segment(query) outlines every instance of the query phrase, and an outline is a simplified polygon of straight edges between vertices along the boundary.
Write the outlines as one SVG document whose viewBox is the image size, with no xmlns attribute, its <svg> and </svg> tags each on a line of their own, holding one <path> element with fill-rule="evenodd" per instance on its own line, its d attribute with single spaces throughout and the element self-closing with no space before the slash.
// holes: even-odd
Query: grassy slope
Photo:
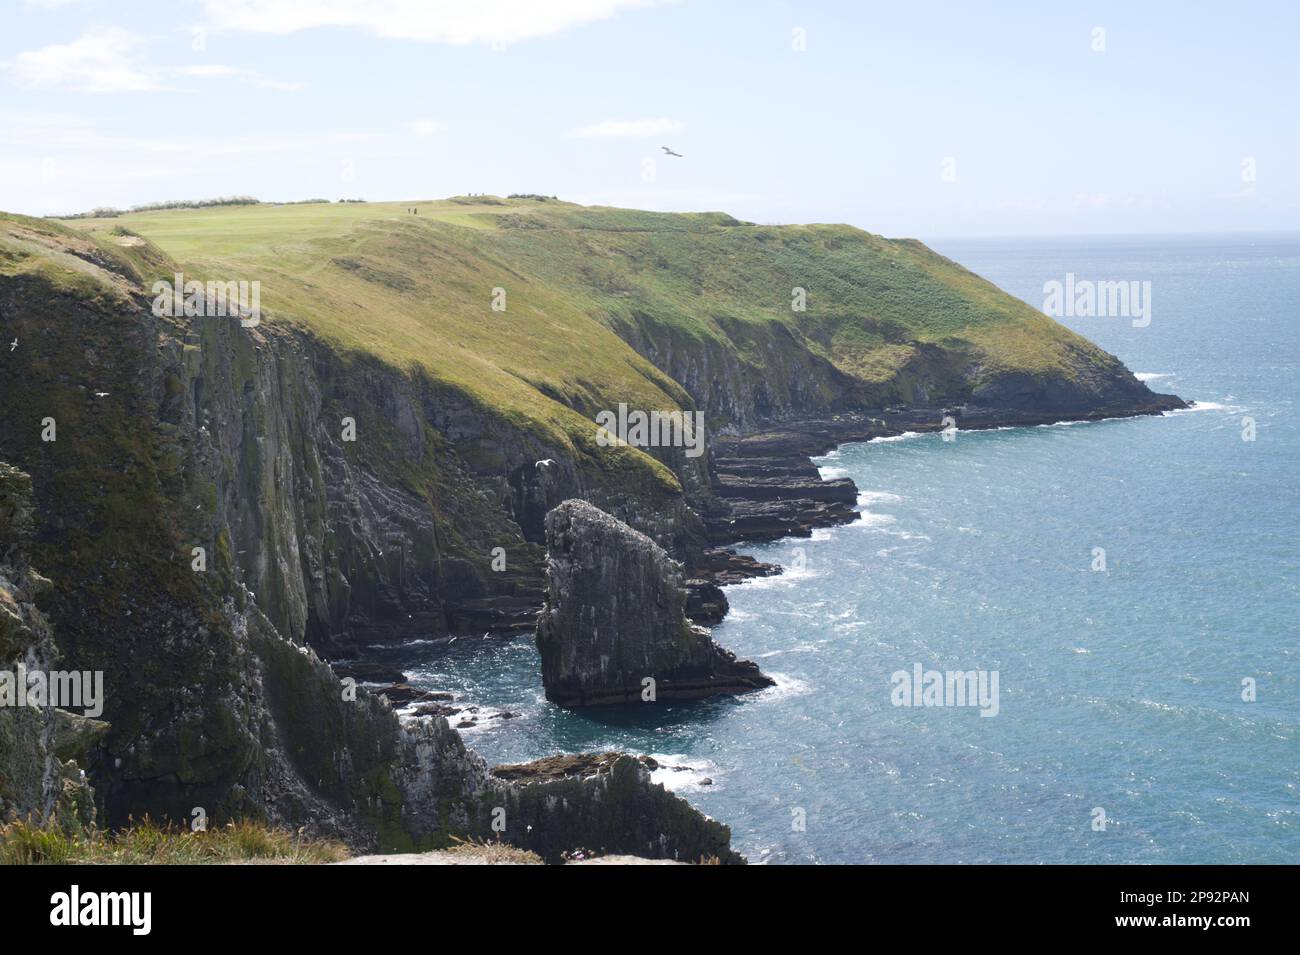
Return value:
<svg viewBox="0 0 1300 955">
<path fill-rule="evenodd" d="M 643 408 L 689 407 L 690 398 L 681 387 L 633 351 L 614 331 L 637 328 L 669 333 L 675 342 L 720 344 L 747 365 L 762 368 L 775 331 L 789 330 L 798 346 L 826 360 L 857 382 L 863 395 L 887 396 L 920 342 L 941 346 L 980 379 L 1008 372 L 1074 377 L 1086 365 L 1105 367 L 1114 361 L 1086 340 L 914 240 L 889 240 L 843 225 L 755 226 L 718 213 L 674 214 L 482 197 L 413 203 L 265 205 L 138 213 L 112 219 L 69 222 L 104 245 L 120 245 L 123 227 L 145 237 L 197 278 L 261 280 L 264 321 L 300 322 L 328 340 L 428 375 L 554 440 L 591 452 L 593 413 L 622 401 Z M 494 286 L 506 288 L 508 307 L 503 314 L 489 308 Z M 791 311 L 791 289 L 807 289 L 807 312 Z M 643 454 L 629 451 L 638 464 L 662 470 Z"/>
<path fill-rule="evenodd" d="M 717 213 L 675 214 L 488 198 L 417 203 L 421 214 L 411 216 L 405 203 L 235 207 L 136 214 L 117 219 L 77 221 L 76 227 L 99 229 L 122 225 L 145 235 L 186 266 L 262 278 L 266 306 L 311 322 L 324 333 L 389 358 L 420 361 L 452 380 L 458 366 L 485 372 L 491 381 L 503 365 L 547 382 L 610 381 L 627 388 L 640 375 L 663 388 L 662 379 L 597 332 L 636 310 L 700 338 L 726 338 L 732 322 L 783 323 L 801 333 L 841 369 L 873 383 L 889 379 L 905 356 L 907 340 L 975 346 L 991 363 L 1036 372 L 1059 365 L 1065 345 L 1079 346 L 1083 339 L 973 274 L 912 240 L 888 240 L 844 225 L 754 226 Z M 505 315 L 487 309 L 495 284 L 513 294 Z M 808 289 L 808 312 L 790 311 L 792 287 Z"/>
<path fill-rule="evenodd" d="M 113 230 L 128 229 L 154 242 L 192 278 L 260 281 L 263 322 L 296 321 L 345 349 L 368 353 L 399 367 L 416 368 L 524 427 L 581 452 L 594 452 L 593 414 L 620 399 L 641 407 L 672 408 L 690 404 L 684 391 L 591 317 L 577 310 L 561 288 L 546 286 L 516 271 L 471 240 L 492 223 L 453 202 L 423 203 L 418 219 L 398 204 L 335 204 L 239 207 L 131 215 L 109 220 L 79 220 L 72 224 L 108 246 L 122 241 Z M 608 468 L 632 463 L 652 469 L 666 484 L 677 484 L 670 471 L 645 454 L 629 449 L 601 462 Z M 507 288 L 507 311 L 491 311 L 492 288 Z M 155 269 L 150 278 L 171 278 L 169 268 Z"/>
</svg>

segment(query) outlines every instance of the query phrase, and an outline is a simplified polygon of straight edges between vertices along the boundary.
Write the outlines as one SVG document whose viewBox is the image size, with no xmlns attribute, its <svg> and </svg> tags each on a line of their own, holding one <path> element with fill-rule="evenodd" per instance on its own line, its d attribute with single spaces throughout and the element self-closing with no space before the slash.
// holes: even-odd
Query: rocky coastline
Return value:
<svg viewBox="0 0 1300 955">
<path fill-rule="evenodd" d="M 1055 410 L 974 407 L 896 408 L 838 414 L 831 417 L 771 421 L 743 434 L 715 437 L 711 444 L 710 471 L 714 496 L 701 507 L 711 546 L 693 565 L 688 585 L 702 591 L 780 572 L 780 568 L 735 554 L 734 544 L 810 536 L 814 529 L 838 526 L 858 520 L 856 484 L 849 478 L 825 479 L 811 459 L 828 453 L 841 445 L 915 433 L 940 432 L 950 427 L 970 431 L 1157 415 L 1189 406 L 1178 396 L 1149 393 L 1138 401 L 1094 407 Z M 696 621 L 717 623 L 721 616 Z"/>
<path fill-rule="evenodd" d="M 755 365 L 722 336 L 676 343 L 647 313 L 604 341 L 635 372 L 605 392 L 558 392 L 574 433 L 543 428 L 421 370 L 341 347 L 300 322 L 271 320 L 255 328 L 199 317 L 153 314 L 148 280 L 179 265 L 141 236 L 91 236 L 17 216 L 0 223 L 0 318 L 22 346 L 6 357 L 0 406 L 0 453 L 21 519 L 0 535 L 4 656 L 104 673 L 103 722 L 68 746 L 55 742 L 58 712 L 0 714 L 0 762 L 16 785 L 0 794 L 5 814 L 37 813 L 112 827 L 140 817 L 188 822 L 199 807 L 213 825 L 248 817 L 340 838 L 357 848 L 410 851 L 443 847 L 456 838 L 501 838 L 554 858 L 565 843 L 662 858 L 731 860 L 727 830 L 655 784 L 637 759 L 579 766 L 561 780 L 523 782 L 495 777 L 446 719 L 472 723 L 462 703 L 407 684 L 400 666 L 383 673 L 365 653 L 367 646 L 531 631 L 546 598 L 548 514 L 569 499 L 587 501 L 682 565 L 667 575 L 657 555 L 642 567 L 669 611 L 662 619 L 683 644 L 666 683 L 680 696 L 763 682 L 684 621 L 715 624 L 728 612 L 724 586 L 779 571 L 731 550 L 739 542 L 797 536 L 856 519 L 856 488 L 850 480 L 825 481 L 809 458 L 846 441 L 941 428 L 946 416 L 971 429 L 1157 413 L 1183 405 L 1176 397 L 1153 395 L 1115 360 L 1078 341 L 1041 383 L 986 372 L 966 359 L 938 362 L 930 345 L 887 391 L 916 394 L 915 407 L 869 412 L 883 402 L 792 335 L 771 329 Z M 683 410 L 704 409 L 711 441 L 703 457 L 670 447 L 595 451 L 585 425 L 623 387 L 651 379 Z M 929 395 L 965 395 L 965 407 L 936 407 Z"/>
</svg>

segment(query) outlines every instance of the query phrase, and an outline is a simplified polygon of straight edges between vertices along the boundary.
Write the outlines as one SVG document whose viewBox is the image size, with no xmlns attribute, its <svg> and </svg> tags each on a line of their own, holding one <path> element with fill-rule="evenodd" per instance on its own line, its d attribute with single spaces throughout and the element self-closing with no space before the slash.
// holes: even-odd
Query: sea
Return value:
<svg viewBox="0 0 1300 955">
<path fill-rule="evenodd" d="M 812 536 L 738 548 L 787 568 L 784 574 L 727 588 L 732 610 L 714 638 L 778 679 L 777 687 L 739 698 L 569 713 L 545 702 L 532 638 L 418 641 L 383 652 L 423 687 L 449 690 L 480 710 L 463 736 L 492 763 L 525 761 L 556 753 L 616 749 L 655 757 L 655 779 L 732 828 L 733 846 L 755 863 L 1300 863 L 1300 234 L 1217 236 L 1097 237 L 935 241 L 932 247 L 1038 309 L 1052 281 L 1150 282 L 1149 323 L 1122 316 L 1063 318 L 1064 323 L 1118 356 L 1151 387 L 1196 402 L 1194 408 L 1160 417 L 901 437 L 844 445 L 816 461 L 827 477 L 850 476 L 860 489 L 860 521 Z"/>
</svg>

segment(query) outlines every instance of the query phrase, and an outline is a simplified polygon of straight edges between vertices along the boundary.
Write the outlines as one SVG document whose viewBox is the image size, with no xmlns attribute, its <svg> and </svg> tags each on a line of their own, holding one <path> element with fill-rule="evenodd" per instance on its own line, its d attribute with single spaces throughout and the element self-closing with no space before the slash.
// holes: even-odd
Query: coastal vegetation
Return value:
<svg viewBox="0 0 1300 955">
<path fill-rule="evenodd" d="M 350 855 L 348 848 L 335 840 L 307 838 L 304 834 L 249 820 L 231 822 L 208 831 L 192 831 L 174 824 L 163 825 L 147 819 L 115 831 L 87 830 L 69 831 L 54 825 L 42 825 L 24 819 L 0 827 L 0 865 L 29 864 L 225 864 L 243 862 L 290 864 L 312 864 L 342 861 Z"/>
</svg>

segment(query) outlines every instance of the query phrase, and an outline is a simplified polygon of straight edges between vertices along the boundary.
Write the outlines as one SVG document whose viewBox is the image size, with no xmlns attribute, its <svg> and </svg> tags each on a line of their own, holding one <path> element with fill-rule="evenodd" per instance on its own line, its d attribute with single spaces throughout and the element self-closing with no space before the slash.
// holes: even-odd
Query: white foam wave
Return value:
<svg viewBox="0 0 1300 955">
<path fill-rule="evenodd" d="M 892 515 L 867 511 L 860 511 L 860 519 L 854 523 L 846 526 L 867 530 L 877 529 L 894 523 L 897 519 Z"/>
<path fill-rule="evenodd" d="M 879 503 L 901 503 L 902 499 L 900 496 L 889 492 L 874 490 L 863 490 L 859 492 L 857 499 L 857 505 L 864 507 Z"/>
<path fill-rule="evenodd" d="M 1246 411 L 1245 407 L 1210 401 L 1196 401 L 1191 407 L 1183 409 L 1176 409 L 1166 413 L 1171 414 L 1181 414 L 1206 411 L 1218 411 L 1236 414 Z"/>
<path fill-rule="evenodd" d="M 706 759 L 673 754 L 652 753 L 650 755 L 660 766 L 651 772 L 652 782 L 661 784 L 669 791 L 697 790 L 702 788 L 701 783 L 705 780 L 711 780 L 711 785 L 717 785 L 722 773 L 716 764 Z"/>
<path fill-rule="evenodd" d="M 756 702 L 765 701 L 765 702 L 778 701 L 805 695 L 813 691 L 813 685 L 804 680 L 784 673 L 770 671 L 766 674 L 776 681 L 776 686 L 765 689 L 747 698 Z"/>
<path fill-rule="evenodd" d="M 755 590 L 778 589 L 784 589 L 796 585 L 801 581 L 819 575 L 805 565 L 804 567 L 790 566 L 785 568 L 781 574 L 764 577 L 755 577 L 733 584 L 727 585 L 724 590 L 734 587 L 742 587 Z"/>
</svg>

